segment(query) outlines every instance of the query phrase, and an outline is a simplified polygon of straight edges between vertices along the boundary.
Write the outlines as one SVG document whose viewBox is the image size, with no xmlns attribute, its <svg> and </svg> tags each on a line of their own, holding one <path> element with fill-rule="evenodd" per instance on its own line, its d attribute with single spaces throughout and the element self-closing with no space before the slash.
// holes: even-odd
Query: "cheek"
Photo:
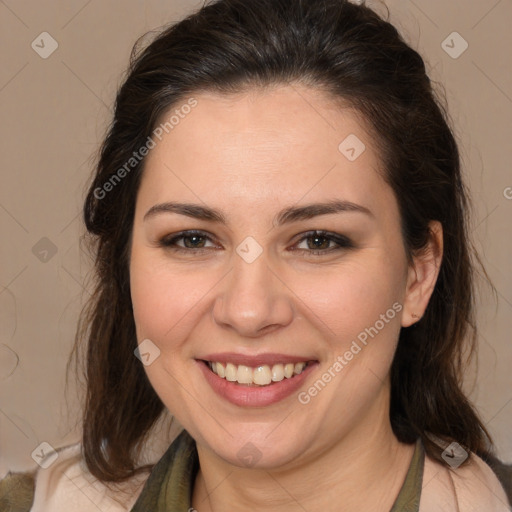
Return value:
<svg viewBox="0 0 512 512">
<path fill-rule="evenodd" d="M 185 390 L 188 386 L 188 365 L 192 363 L 183 351 L 190 350 L 185 342 L 197 321 L 198 307 L 202 298 L 210 287 L 199 277 L 199 273 L 185 274 L 171 271 L 167 262 L 158 261 L 150 251 L 146 251 L 142 248 L 136 248 L 132 253 L 130 268 L 130 284 L 134 316 L 138 341 L 149 339 L 160 349 L 160 356 L 152 363 L 143 367 L 153 388 L 172 415 L 180 410 L 180 419 L 186 421 L 188 417 L 188 405 L 190 398 Z"/>
<path fill-rule="evenodd" d="M 160 348 L 168 350 L 175 348 L 176 340 L 183 339 L 194 324 L 194 320 L 200 310 L 202 301 L 214 285 L 212 277 L 208 277 L 208 273 L 180 268 L 180 272 L 173 271 L 172 267 L 160 257 L 156 258 L 149 252 L 133 250 L 130 268 L 130 283 L 133 308 L 138 340 L 148 338 L 155 342 Z"/>
<path fill-rule="evenodd" d="M 389 323 L 399 322 L 396 313 L 397 306 L 393 309 L 393 303 L 401 304 L 403 297 L 403 280 L 398 267 L 388 266 L 384 259 L 375 254 L 373 257 L 333 269 L 326 273 L 316 275 L 311 274 L 296 280 L 293 287 L 305 306 L 305 311 L 310 311 L 309 318 L 316 318 L 321 321 L 320 326 L 322 331 L 326 333 L 328 339 L 336 339 L 338 344 L 342 340 L 347 341 L 374 324 L 389 310 L 386 320 L 390 319 Z"/>
</svg>

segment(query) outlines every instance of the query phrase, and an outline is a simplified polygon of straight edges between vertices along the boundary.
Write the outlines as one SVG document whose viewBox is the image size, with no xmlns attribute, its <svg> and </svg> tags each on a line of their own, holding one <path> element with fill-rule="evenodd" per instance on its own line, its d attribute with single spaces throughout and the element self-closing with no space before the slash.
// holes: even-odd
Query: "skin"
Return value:
<svg viewBox="0 0 512 512">
<path fill-rule="evenodd" d="M 361 510 L 388 510 L 396 499 L 411 460 L 414 447 L 400 443 L 392 433 L 389 417 L 389 372 L 401 327 L 412 325 L 423 314 L 434 287 L 442 255 L 442 229 L 433 221 L 430 245 L 409 267 L 401 234 L 398 207 L 393 192 L 381 177 L 381 163 L 374 142 L 362 118 L 319 91 L 297 84 L 226 95 L 205 92 L 194 95 L 198 104 L 148 155 L 136 203 L 130 263 L 131 290 L 139 343 L 148 337 L 162 353 L 146 370 L 151 383 L 168 409 L 196 440 L 200 462 L 192 503 L 198 511 L 301 510 L 316 511 Z M 396 302 L 403 308 L 308 404 L 300 404 L 296 393 L 273 405 L 255 408 L 236 406 L 215 394 L 198 368 L 197 357 L 214 352 L 253 354 L 273 352 L 311 357 L 319 362 L 299 391 L 307 390 L 343 354 L 362 331 L 374 324 Z M 334 200 L 347 200 L 370 209 L 372 216 L 357 212 L 335 213 L 275 227 L 271 220 L 284 207 Z M 154 205 L 170 201 L 193 203 L 220 209 L 227 219 L 227 225 L 168 212 L 143 217 Z M 180 253 L 158 244 L 162 238 L 187 229 L 203 230 L 213 239 L 202 241 L 203 252 Z M 307 254 L 316 248 L 303 234 L 312 230 L 324 230 L 349 237 L 355 247 L 328 251 L 337 243 L 319 240 L 325 255 Z M 367 147 L 359 157 L 350 162 L 337 148 L 349 134 L 355 134 Z M 253 237 L 264 251 L 249 264 L 235 250 L 247 236 Z M 246 467 L 236 454 L 250 441 L 262 456 L 253 467 Z M 191 239 L 176 242 L 183 247 Z"/>
</svg>

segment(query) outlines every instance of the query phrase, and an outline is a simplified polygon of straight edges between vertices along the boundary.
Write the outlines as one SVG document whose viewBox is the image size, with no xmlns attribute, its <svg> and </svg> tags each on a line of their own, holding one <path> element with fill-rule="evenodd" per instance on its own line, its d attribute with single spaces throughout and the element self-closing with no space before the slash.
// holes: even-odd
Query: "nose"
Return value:
<svg viewBox="0 0 512 512">
<path fill-rule="evenodd" d="M 294 315 L 293 300 L 293 293 L 276 270 L 270 267 L 264 252 L 256 260 L 249 263 L 237 255 L 234 259 L 234 267 L 222 282 L 214 302 L 213 313 L 214 322 L 223 328 L 235 331 L 238 335 L 246 337 L 258 337 L 282 328 L 291 323 Z"/>
</svg>

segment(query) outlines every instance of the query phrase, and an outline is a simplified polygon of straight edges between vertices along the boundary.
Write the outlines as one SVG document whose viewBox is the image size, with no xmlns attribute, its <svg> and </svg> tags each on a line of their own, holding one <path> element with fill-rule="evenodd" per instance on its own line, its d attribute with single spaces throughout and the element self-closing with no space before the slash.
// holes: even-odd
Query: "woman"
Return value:
<svg viewBox="0 0 512 512">
<path fill-rule="evenodd" d="M 472 291 L 473 259 L 467 237 L 467 198 L 462 180 L 457 146 L 419 55 L 402 40 L 395 28 L 367 7 L 340 0 L 220 0 L 165 31 L 134 59 L 117 97 L 115 113 L 84 208 L 86 227 L 95 240 L 97 285 L 78 338 L 87 340 L 87 392 L 81 445 L 62 450 L 56 463 L 37 474 L 33 499 L 30 475 L 12 476 L 2 484 L 27 488 L 12 510 L 248 511 L 253 510 L 505 511 L 509 506 L 488 432 L 461 389 L 464 350 L 476 340 Z M 155 465 L 140 463 L 156 422 L 168 411 L 184 429 Z"/>
</svg>

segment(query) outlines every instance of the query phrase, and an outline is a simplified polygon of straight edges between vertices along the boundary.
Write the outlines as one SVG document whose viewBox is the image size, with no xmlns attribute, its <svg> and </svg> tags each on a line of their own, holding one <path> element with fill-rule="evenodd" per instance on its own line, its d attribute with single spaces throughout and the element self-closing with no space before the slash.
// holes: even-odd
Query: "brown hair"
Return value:
<svg viewBox="0 0 512 512">
<path fill-rule="evenodd" d="M 208 90 L 224 93 L 237 92 L 249 87 L 302 82 L 333 95 L 357 110 L 369 124 L 377 140 L 386 180 L 394 191 L 399 206 L 404 243 L 409 258 L 426 245 L 431 235 L 428 224 L 431 219 L 441 221 L 444 231 L 444 254 L 438 280 L 424 317 L 414 326 L 402 329 L 391 371 L 391 424 L 398 439 L 409 444 L 421 437 L 428 454 L 440 461 L 442 449 L 429 437 L 430 433 L 446 442 L 453 440 L 481 455 L 489 454 L 492 444 L 488 433 L 461 389 L 467 354 L 473 353 L 477 335 L 474 319 L 474 257 L 480 262 L 468 240 L 468 198 L 462 181 L 458 148 L 447 119 L 446 109 L 434 91 L 421 56 L 404 42 L 395 27 L 364 5 L 356 5 L 344 0 L 222 0 L 207 4 L 197 12 L 162 32 L 151 44 L 138 53 L 135 45 L 127 76 L 118 93 L 113 121 L 102 145 L 98 165 L 84 204 L 84 221 L 93 242 L 97 286 L 80 322 L 74 354 L 85 348 L 87 390 L 84 409 L 82 451 L 91 474 L 104 481 L 122 481 L 136 473 L 135 458 L 164 408 L 133 351 L 137 346 L 129 283 L 129 250 L 136 197 L 144 162 L 144 158 L 105 194 L 105 185 L 146 142 L 164 113 L 191 94 Z"/>
</svg>

